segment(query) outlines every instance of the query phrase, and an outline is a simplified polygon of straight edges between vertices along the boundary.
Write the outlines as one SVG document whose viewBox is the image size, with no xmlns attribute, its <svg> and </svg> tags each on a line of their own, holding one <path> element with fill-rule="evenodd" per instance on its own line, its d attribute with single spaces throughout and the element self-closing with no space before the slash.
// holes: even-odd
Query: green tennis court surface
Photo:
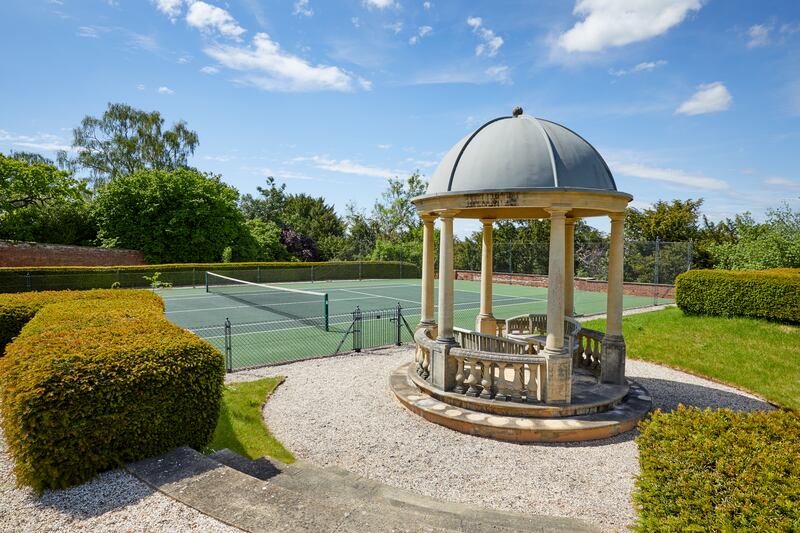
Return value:
<svg viewBox="0 0 800 533">
<path fill-rule="evenodd" d="M 420 279 L 393 279 L 389 280 L 331 281 L 269 284 L 274 287 L 329 294 L 329 331 L 324 330 L 324 300 L 313 294 L 278 291 L 251 286 L 245 289 L 230 290 L 223 288 L 227 293 L 208 293 L 203 289 L 167 289 L 160 291 L 165 303 L 167 317 L 175 323 L 194 332 L 224 350 L 225 320 L 230 319 L 232 369 L 291 361 L 334 353 L 352 322 L 352 313 L 357 305 L 361 310 L 394 309 L 399 302 L 404 317 L 412 329 L 420 317 Z M 522 314 L 546 312 L 547 289 L 496 283 L 493 287 L 493 314 L 500 319 Z M 455 326 L 473 328 L 480 301 L 479 281 L 455 281 Z M 590 314 L 605 312 L 606 292 L 575 291 L 576 314 Z M 640 296 L 624 296 L 625 308 L 639 307 L 670 301 Z M 388 323 L 384 328 L 364 328 L 364 346 L 376 345 L 378 338 L 391 334 L 382 330 L 390 327 Z M 403 326 L 402 341 L 411 341 L 411 335 Z M 346 351 L 352 348 L 349 338 L 340 349 Z M 383 318 L 393 319 L 388 312 Z"/>
</svg>

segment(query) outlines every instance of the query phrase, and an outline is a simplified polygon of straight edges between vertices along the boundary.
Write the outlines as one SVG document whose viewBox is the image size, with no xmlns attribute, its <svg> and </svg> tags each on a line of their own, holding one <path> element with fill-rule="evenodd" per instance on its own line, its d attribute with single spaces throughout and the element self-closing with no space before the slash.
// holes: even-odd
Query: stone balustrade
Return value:
<svg viewBox="0 0 800 533">
<path fill-rule="evenodd" d="M 577 342 L 573 355 L 573 367 L 585 369 L 591 371 L 596 377 L 600 375 L 604 339 L 606 334 L 598 331 L 586 328 L 582 328 L 578 333 L 576 338 Z"/>
<path fill-rule="evenodd" d="M 464 395 L 499 401 L 508 401 L 533 403 L 542 401 L 545 395 L 546 358 L 542 355 L 524 352 L 524 350 L 533 349 L 535 345 L 521 341 L 517 346 L 522 353 L 517 354 L 497 353 L 452 347 L 448 355 L 456 361 L 455 385 L 452 392 Z"/>
<path fill-rule="evenodd" d="M 436 343 L 432 336 L 432 328 L 418 328 L 415 333 L 414 338 L 416 346 L 415 357 L 416 374 L 426 380 L 430 377 L 430 368 L 432 352 L 433 348 Z"/>
</svg>

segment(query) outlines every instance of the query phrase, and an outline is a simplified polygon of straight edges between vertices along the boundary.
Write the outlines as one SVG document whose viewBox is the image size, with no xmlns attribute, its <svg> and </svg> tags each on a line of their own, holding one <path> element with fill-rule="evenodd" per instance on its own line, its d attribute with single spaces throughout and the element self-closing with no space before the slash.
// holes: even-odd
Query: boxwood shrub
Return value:
<svg viewBox="0 0 800 533">
<path fill-rule="evenodd" d="M 800 323 L 800 269 L 770 269 L 750 271 L 694 270 L 679 275 L 676 281 L 676 302 L 679 308 L 688 314 L 732 317 L 737 316 L 766 319 L 784 322 Z"/>
<path fill-rule="evenodd" d="M 25 294 L 0 296 L 5 352 L 0 361 L 0 410 L 3 428 L 18 481 L 35 489 L 62 488 L 87 481 L 99 472 L 132 461 L 152 456 L 184 444 L 201 449 L 210 439 L 216 426 L 224 376 L 223 356 L 209 344 L 166 320 L 162 311 L 163 304 L 158 296 L 146 291 L 107 290 Z"/>
<path fill-rule="evenodd" d="M 800 530 L 800 415 L 790 411 L 780 411 L 743 413 L 726 410 L 711 411 L 680 406 L 677 410 L 668 414 L 657 412 L 641 426 L 642 431 L 637 440 L 640 452 L 641 473 L 637 479 L 634 500 L 640 516 L 634 528 L 639 531 L 796 531 Z"/>
</svg>

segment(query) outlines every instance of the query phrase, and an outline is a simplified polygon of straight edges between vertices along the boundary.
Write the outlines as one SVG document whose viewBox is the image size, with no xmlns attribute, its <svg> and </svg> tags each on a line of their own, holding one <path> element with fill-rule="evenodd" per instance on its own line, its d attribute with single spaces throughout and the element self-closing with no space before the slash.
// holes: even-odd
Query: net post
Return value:
<svg viewBox="0 0 800 533">
<path fill-rule="evenodd" d="M 362 316 L 361 311 L 358 305 L 353 313 L 353 349 L 356 353 L 361 352 L 361 336 Z"/>
<path fill-rule="evenodd" d="M 205 275 L 204 273 L 205 279 L 205 292 L 208 293 L 209 291 L 209 282 L 208 271 L 205 271 Z"/>
<path fill-rule="evenodd" d="M 326 332 L 329 331 L 329 300 L 328 295 L 329 294 L 325 293 L 324 298 L 324 329 Z"/>
</svg>

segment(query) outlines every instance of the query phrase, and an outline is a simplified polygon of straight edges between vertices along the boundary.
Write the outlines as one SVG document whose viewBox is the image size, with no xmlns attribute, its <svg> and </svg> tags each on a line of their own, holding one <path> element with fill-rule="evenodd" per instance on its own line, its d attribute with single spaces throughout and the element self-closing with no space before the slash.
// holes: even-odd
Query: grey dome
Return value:
<svg viewBox="0 0 800 533">
<path fill-rule="evenodd" d="M 612 174 L 602 157 L 587 141 L 566 127 L 550 121 L 521 114 L 521 109 L 515 109 L 514 116 L 495 119 L 485 124 L 453 146 L 444 157 L 429 181 L 427 195 L 453 192 L 546 189 L 588 189 L 606 191 L 617 191 Z"/>
</svg>

